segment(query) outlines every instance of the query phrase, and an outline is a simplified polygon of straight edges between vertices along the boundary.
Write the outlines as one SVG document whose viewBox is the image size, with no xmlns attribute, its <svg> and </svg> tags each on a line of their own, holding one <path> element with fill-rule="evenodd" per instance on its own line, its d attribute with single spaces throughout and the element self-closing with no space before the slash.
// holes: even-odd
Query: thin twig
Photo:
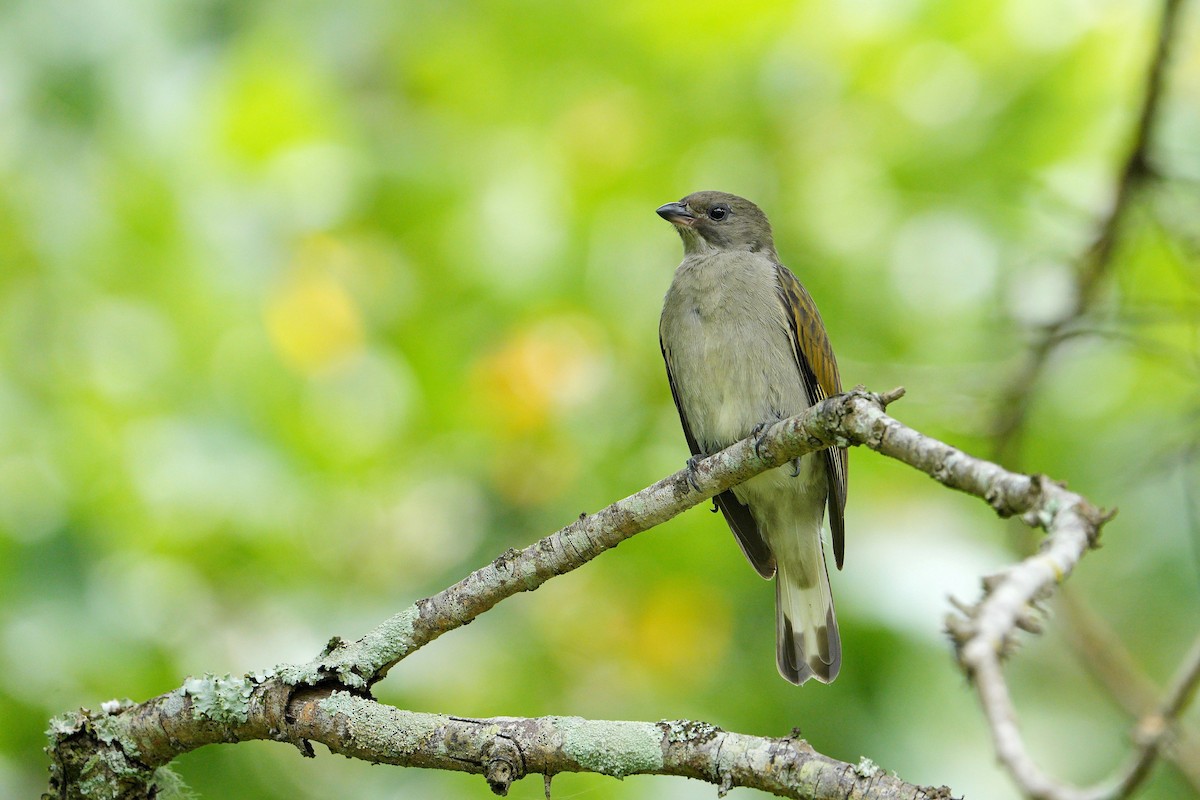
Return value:
<svg viewBox="0 0 1200 800">
<path fill-rule="evenodd" d="M 1183 661 L 1157 713 L 1142 718 L 1137 727 L 1136 739 L 1140 748 L 1123 778 L 1119 780 L 1111 796 L 1115 798 L 1128 798 L 1146 778 L 1170 733 L 1175 722 L 1194 697 L 1200 677 L 1200 637 L 1198 637 Z"/>
<path fill-rule="evenodd" d="M 1062 632 L 1069 646 L 1079 657 L 1080 662 L 1121 710 L 1135 720 L 1154 714 L 1160 703 L 1160 691 L 1138 666 L 1127 649 L 1105 621 L 1080 600 L 1071 588 L 1065 586 L 1058 599 L 1058 608 L 1063 618 Z M 1200 797 L 1200 736 L 1189 726 L 1177 724 L 1169 756 L 1182 776 Z"/>
<path fill-rule="evenodd" d="M 1094 240 L 1080 260 L 1074 304 L 1058 319 L 1038 330 L 1023 364 L 1001 395 L 993 427 L 995 457 L 1006 464 L 1018 464 L 1021 441 L 1032 400 L 1046 365 L 1057 348 L 1071 338 L 1085 334 L 1080 323 L 1096 299 L 1101 282 L 1111 270 L 1121 231 L 1138 189 L 1153 175 L 1149 156 L 1160 114 L 1166 74 L 1177 32 L 1183 0 L 1164 0 L 1154 49 L 1149 59 L 1141 104 L 1128 152 L 1120 169 L 1110 209 L 1100 222 Z M 1064 599 L 1067 616 L 1067 637 L 1079 659 L 1108 689 L 1113 698 L 1134 716 L 1145 716 L 1155 705 L 1155 690 L 1105 624 L 1068 595 Z M 1024 781 L 1018 769 L 1013 772 L 1030 797 L 1063 798 L 1125 797 L 1145 777 L 1159 752 L 1156 739 L 1154 746 L 1143 747 L 1125 771 L 1108 783 L 1083 792 L 1045 783 L 1040 775 L 1027 769 L 1031 765 L 1016 759 L 1026 773 Z M 1194 734 L 1187 729 L 1180 732 L 1180 755 L 1174 759 L 1188 780 L 1200 788 L 1200 771 L 1192 761 L 1200 747 Z"/>
<path fill-rule="evenodd" d="M 1102 280 L 1110 270 L 1124 221 L 1130 210 L 1137 191 L 1152 174 L 1149 154 L 1159 119 L 1165 77 L 1177 31 L 1182 0 L 1164 0 L 1155 46 L 1149 64 L 1142 100 L 1128 153 L 1119 172 L 1111 206 L 1100 222 L 1094 239 L 1082 258 L 1076 278 L 1074 301 L 1061 317 L 1039 328 L 1031 345 L 1024 363 L 1001 393 L 993 426 L 994 458 L 1001 463 L 1013 465 L 1017 464 L 1021 440 L 1035 388 L 1051 355 L 1067 337 L 1067 328 L 1090 310 Z"/>
</svg>

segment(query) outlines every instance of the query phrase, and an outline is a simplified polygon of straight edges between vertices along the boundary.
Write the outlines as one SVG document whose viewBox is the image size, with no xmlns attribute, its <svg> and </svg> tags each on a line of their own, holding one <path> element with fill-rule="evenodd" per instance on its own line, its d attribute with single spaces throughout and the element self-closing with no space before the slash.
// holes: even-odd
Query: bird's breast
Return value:
<svg viewBox="0 0 1200 800">
<path fill-rule="evenodd" d="M 748 435 L 757 424 L 801 412 L 808 404 L 792 347 L 791 335 L 777 291 L 775 266 L 767 259 L 741 253 L 737 257 L 723 256 L 686 259 L 677 271 L 664 303 L 660 332 L 680 403 L 695 437 L 706 452 L 714 452 Z"/>
</svg>

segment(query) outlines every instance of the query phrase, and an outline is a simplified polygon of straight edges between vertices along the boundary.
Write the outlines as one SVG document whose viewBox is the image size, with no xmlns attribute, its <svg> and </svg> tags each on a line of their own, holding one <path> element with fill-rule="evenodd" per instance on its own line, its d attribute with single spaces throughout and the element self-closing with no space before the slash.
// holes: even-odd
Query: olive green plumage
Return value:
<svg viewBox="0 0 1200 800">
<path fill-rule="evenodd" d="M 658 208 L 659 215 L 676 225 L 684 244 L 684 258 L 667 293 L 660 323 L 660 341 L 674 398 L 692 455 L 708 455 L 842 390 L 836 361 L 816 305 L 801 283 L 780 263 L 767 217 L 754 203 L 734 195 L 706 190 Z M 829 683 L 840 669 L 841 650 L 821 538 L 822 521 L 828 505 L 835 559 L 840 569 L 844 551 L 844 513 L 847 479 L 847 451 L 834 447 L 800 459 L 795 464 L 768 471 L 715 498 L 747 558 L 763 578 L 776 576 L 777 662 L 781 675 L 798 685 L 812 677 Z"/>
</svg>

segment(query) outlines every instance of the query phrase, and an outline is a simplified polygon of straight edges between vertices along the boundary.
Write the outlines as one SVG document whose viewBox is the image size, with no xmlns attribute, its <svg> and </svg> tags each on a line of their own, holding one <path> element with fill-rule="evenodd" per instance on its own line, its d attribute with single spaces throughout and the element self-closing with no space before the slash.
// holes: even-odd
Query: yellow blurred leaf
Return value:
<svg viewBox="0 0 1200 800">
<path fill-rule="evenodd" d="M 268 298 L 265 310 L 265 322 L 273 345 L 285 362 L 295 370 L 307 375 L 318 374 L 356 354 L 362 349 L 364 335 L 360 313 L 352 297 L 334 277 L 309 270 L 304 270 L 280 287 Z"/>
<path fill-rule="evenodd" d="M 592 393 L 603 376 L 600 353 L 591 325 L 585 320 L 574 318 L 557 318 L 543 321 L 533 326 L 513 332 L 500 347 L 477 362 L 472 377 L 477 396 L 481 398 L 489 420 L 499 423 L 508 434 L 522 434 L 545 427 L 554 413 L 576 407 Z"/>
<path fill-rule="evenodd" d="M 710 674 L 720 664 L 729 645 L 730 619 L 727 606 L 722 596 L 691 583 L 669 582 L 658 586 L 644 603 L 641 616 L 635 621 L 631 637 L 627 640 L 637 658 L 657 674 L 698 679 Z"/>
</svg>

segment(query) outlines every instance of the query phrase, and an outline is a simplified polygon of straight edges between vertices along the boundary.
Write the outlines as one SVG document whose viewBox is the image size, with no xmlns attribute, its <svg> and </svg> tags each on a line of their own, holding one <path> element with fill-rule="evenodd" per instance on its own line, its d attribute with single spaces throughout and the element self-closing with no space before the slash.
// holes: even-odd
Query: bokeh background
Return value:
<svg viewBox="0 0 1200 800">
<path fill-rule="evenodd" d="M 1021 364 L 1035 328 L 1070 307 L 1075 269 L 1109 203 L 1135 119 L 1161 8 L 1144 0 L 877 0 L 782 2 L 291 2 L 7 0 L 0 20 L 0 796 L 33 797 L 45 787 L 44 730 L 51 715 L 119 696 L 145 700 L 203 672 L 239 673 L 312 657 L 332 634 L 350 638 L 470 570 L 680 468 L 687 454 L 660 362 L 656 320 L 681 244 L 653 209 L 698 188 L 721 188 L 754 198 L 774 219 L 780 252 L 819 302 L 848 385 L 909 388 L 894 415 L 985 457 L 1000 395 Z M 948 596 L 975 599 L 979 580 L 1030 547 L 1034 537 L 903 465 L 852 452 L 846 569 L 832 577 L 846 651 L 838 682 L 795 689 L 774 671 L 772 591 L 744 562 L 721 519 L 697 508 L 531 594 L 514 598 L 403 662 L 377 689 L 382 700 L 407 708 L 473 716 L 561 714 L 628 719 L 697 718 L 740 732 L 781 736 L 796 726 L 821 752 L 853 762 L 865 756 L 913 783 L 944 784 L 974 800 L 1014 797 L 941 628 Z M 1198 628 L 1200 205 L 1200 14 L 1185 8 L 1151 160 L 1162 177 L 1138 196 L 1095 309 L 1048 363 L 1014 467 L 1047 472 L 1120 514 L 1070 583 L 1156 682 L 1165 683 Z M 198 750 L 174 765 L 203 798 L 490 797 L 480 777 L 376 767 L 263 742 Z M 1047 768 L 1079 782 L 1103 777 L 1126 751 L 1128 719 L 1088 676 L 1054 620 L 1008 668 L 1030 742 Z M 700 798 L 715 789 L 685 780 L 559 775 L 554 797 Z M 1144 797 L 1192 796 L 1173 766 L 1159 766 Z M 513 787 L 517 799 L 543 796 L 536 776 Z"/>
</svg>

